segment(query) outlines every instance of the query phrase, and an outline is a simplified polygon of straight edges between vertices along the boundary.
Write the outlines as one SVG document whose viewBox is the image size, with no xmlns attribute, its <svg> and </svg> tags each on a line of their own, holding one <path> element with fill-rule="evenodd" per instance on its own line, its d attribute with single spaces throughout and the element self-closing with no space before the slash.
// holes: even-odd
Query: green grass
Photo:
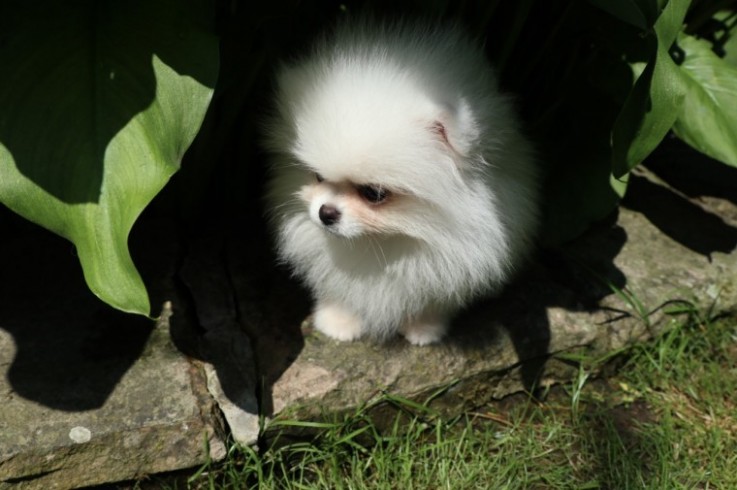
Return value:
<svg viewBox="0 0 737 490">
<path fill-rule="evenodd" d="M 377 426 L 369 416 L 369 406 L 329 423 L 311 424 L 312 437 L 293 438 L 282 435 L 269 449 L 232 448 L 227 461 L 206 466 L 185 480 L 165 483 L 169 488 L 348 489 L 532 489 L 737 488 L 737 317 L 708 321 L 689 309 L 687 317 L 654 341 L 634 347 L 619 356 L 618 374 L 596 381 L 588 374 L 594 366 L 582 362 L 578 377 L 565 387 L 551 390 L 543 404 L 520 395 L 449 420 L 418 404 L 387 396 L 383 402 L 396 406 L 400 415 L 386 427 Z M 288 422 L 280 428 L 291 434 L 303 423 Z"/>
</svg>

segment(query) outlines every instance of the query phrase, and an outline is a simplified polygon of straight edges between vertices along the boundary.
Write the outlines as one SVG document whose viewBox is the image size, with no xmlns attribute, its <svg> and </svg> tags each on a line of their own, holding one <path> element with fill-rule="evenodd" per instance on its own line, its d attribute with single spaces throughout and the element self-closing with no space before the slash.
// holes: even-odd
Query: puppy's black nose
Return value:
<svg viewBox="0 0 737 490">
<path fill-rule="evenodd" d="M 320 208 L 318 213 L 320 218 L 321 222 L 327 226 L 332 225 L 339 221 L 341 216 L 341 212 L 335 207 L 327 204 L 323 204 Z"/>
</svg>

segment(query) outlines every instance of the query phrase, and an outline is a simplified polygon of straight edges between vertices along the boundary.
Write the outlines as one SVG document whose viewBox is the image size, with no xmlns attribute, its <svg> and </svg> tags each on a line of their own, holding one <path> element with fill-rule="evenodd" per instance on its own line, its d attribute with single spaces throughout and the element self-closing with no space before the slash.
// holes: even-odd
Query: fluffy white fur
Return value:
<svg viewBox="0 0 737 490">
<path fill-rule="evenodd" d="M 345 24 L 316 46 L 310 56 L 282 68 L 277 77 L 276 111 L 270 122 L 267 141 L 273 165 L 267 198 L 277 236 L 279 255 L 313 291 L 315 302 L 314 322 L 317 329 L 338 340 L 352 340 L 365 335 L 381 339 L 399 332 L 415 345 L 437 342 L 445 333 L 450 316 L 473 297 L 498 290 L 530 248 L 537 222 L 537 188 L 531 147 L 519 131 L 518 122 L 508 99 L 498 92 L 496 80 L 479 47 L 457 29 L 419 24 L 378 25 L 365 22 Z M 385 200 L 375 203 L 360 194 L 361 186 L 388 193 Z M 335 222 L 321 220 L 320 207 L 341 214 Z"/>
</svg>

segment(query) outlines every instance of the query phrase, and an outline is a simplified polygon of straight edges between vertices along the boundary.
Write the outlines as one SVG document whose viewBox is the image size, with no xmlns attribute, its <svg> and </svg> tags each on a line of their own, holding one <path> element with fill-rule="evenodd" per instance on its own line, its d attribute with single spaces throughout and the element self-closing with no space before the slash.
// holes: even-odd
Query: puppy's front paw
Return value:
<svg viewBox="0 0 737 490">
<path fill-rule="evenodd" d="M 361 335 L 361 322 L 357 317 L 344 309 L 334 305 L 318 305 L 314 313 L 313 321 L 316 329 L 328 336 L 334 339 L 342 341 L 352 341 L 358 339 Z"/>
<path fill-rule="evenodd" d="M 442 322 L 411 322 L 406 324 L 401 328 L 400 333 L 412 344 L 418 346 L 423 346 L 439 342 L 443 337 L 447 330 L 446 324 Z"/>
</svg>

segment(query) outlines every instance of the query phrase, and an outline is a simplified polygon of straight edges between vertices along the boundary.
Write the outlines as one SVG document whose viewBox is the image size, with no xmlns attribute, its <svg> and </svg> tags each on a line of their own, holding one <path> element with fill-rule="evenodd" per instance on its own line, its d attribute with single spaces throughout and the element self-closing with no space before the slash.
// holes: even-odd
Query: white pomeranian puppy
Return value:
<svg viewBox="0 0 737 490">
<path fill-rule="evenodd" d="M 343 24 L 302 60 L 281 68 L 277 78 L 275 113 L 268 125 L 267 145 L 273 157 L 267 200 L 277 235 L 279 255 L 311 289 L 315 299 L 314 328 L 333 338 L 348 341 L 364 336 L 383 339 L 401 332 L 411 344 L 422 345 L 441 340 L 452 314 L 478 294 L 497 291 L 531 247 L 537 224 L 537 182 L 531 146 L 522 134 L 509 100 L 498 92 L 496 79 L 480 48 L 457 28 L 420 24 L 374 24 L 366 21 Z"/>
</svg>

